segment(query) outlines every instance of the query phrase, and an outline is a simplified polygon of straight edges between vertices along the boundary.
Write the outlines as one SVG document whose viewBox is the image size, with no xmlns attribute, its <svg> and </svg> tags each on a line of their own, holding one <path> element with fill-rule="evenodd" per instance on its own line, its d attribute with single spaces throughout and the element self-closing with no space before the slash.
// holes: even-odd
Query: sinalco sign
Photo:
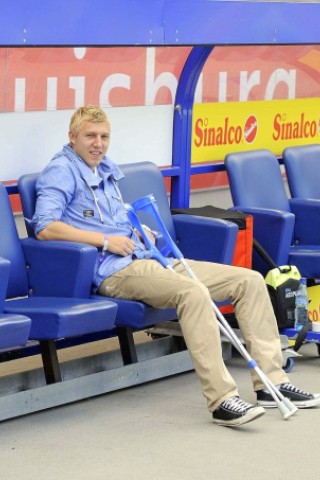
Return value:
<svg viewBox="0 0 320 480">
<path fill-rule="evenodd" d="M 263 148 L 273 151 L 276 155 L 280 155 L 284 148 L 293 145 L 316 143 L 320 141 L 319 123 L 320 113 L 320 98 L 311 98 L 307 99 L 242 102 L 194 104 L 193 113 L 192 152 L 192 162 L 196 163 L 208 161 L 222 161 L 226 154 L 235 151 L 253 150 Z"/>
</svg>

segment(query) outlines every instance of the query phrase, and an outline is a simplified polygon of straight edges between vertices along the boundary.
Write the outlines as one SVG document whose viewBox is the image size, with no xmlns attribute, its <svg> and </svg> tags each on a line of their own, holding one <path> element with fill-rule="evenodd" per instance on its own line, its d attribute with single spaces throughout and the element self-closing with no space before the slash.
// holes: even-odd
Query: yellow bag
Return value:
<svg viewBox="0 0 320 480">
<path fill-rule="evenodd" d="M 276 317 L 279 329 L 288 328 L 293 327 L 295 321 L 294 317 L 295 309 L 295 296 L 298 289 L 301 276 L 297 268 L 298 267 L 286 265 L 284 266 L 277 267 L 269 271 L 265 278 L 265 279 Z"/>
</svg>

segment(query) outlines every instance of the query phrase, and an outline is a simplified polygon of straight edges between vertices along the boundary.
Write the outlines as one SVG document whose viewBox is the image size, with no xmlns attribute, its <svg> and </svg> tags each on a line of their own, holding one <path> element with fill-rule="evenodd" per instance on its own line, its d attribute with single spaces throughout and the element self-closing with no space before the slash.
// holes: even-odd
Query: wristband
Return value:
<svg viewBox="0 0 320 480">
<path fill-rule="evenodd" d="M 108 242 L 109 244 L 108 237 L 105 233 L 104 235 L 104 242 L 100 257 L 99 258 L 99 263 L 101 264 L 103 261 L 107 251 L 108 247 Z"/>
<path fill-rule="evenodd" d="M 108 239 L 108 235 L 104 234 L 104 242 L 102 250 L 102 253 L 105 254 L 106 250 L 107 252 L 109 240 Z"/>
</svg>

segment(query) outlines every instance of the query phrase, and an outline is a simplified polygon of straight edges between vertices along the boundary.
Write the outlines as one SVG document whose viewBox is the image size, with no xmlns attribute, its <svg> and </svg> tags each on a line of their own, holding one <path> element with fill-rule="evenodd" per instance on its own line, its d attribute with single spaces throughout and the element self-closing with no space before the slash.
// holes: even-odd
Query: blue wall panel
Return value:
<svg viewBox="0 0 320 480">
<path fill-rule="evenodd" d="M 0 45 L 6 46 L 63 45 L 85 46 L 96 45 L 147 45 L 162 44 L 164 36 L 163 27 L 163 0 L 25 0 L 8 1 L 0 6 Z"/>
<path fill-rule="evenodd" d="M 320 2 L 256 1 L 194 0 L 15 0 L 2 2 L 0 9 L 0 46 L 73 45 L 86 46 L 95 45 L 190 45 L 265 44 L 307 43 L 312 44 L 319 43 L 320 33 L 319 27 L 320 9 Z"/>
<path fill-rule="evenodd" d="M 167 3 L 165 13 L 165 17 L 167 21 L 166 38 L 167 43 L 198 45 L 257 44 L 314 44 L 320 42 L 320 31 L 319 27 L 320 15 L 320 3 L 303 2 L 245 1 L 221 1 L 195 0 L 173 1 L 174 8 Z"/>
</svg>

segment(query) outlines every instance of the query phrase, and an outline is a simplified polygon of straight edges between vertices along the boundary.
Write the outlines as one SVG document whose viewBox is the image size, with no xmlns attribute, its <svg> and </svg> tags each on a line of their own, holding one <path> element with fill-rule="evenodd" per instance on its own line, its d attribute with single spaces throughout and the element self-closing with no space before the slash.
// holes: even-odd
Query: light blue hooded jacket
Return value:
<svg viewBox="0 0 320 480">
<path fill-rule="evenodd" d="M 32 225 L 36 234 L 53 222 L 60 221 L 78 228 L 85 230 L 95 231 L 110 235 L 122 235 L 130 237 L 136 244 L 135 255 L 140 258 L 148 254 L 144 244 L 140 242 L 127 216 L 117 184 L 118 180 L 124 177 L 119 167 L 111 161 L 108 157 L 104 157 L 97 169 L 98 176 L 88 166 L 74 151 L 69 145 L 65 145 L 61 151 L 55 155 L 40 175 L 36 184 L 37 200 L 35 213 L 32 220 Z M 98 252 L 93 283 L 95 291 L 104 279 L 129 265 L 133 260 L 130 255 L 124 257 L 113 253 L 107 252 L 102 263 L 98 263 L 100 255 Z"/>
</svg>

